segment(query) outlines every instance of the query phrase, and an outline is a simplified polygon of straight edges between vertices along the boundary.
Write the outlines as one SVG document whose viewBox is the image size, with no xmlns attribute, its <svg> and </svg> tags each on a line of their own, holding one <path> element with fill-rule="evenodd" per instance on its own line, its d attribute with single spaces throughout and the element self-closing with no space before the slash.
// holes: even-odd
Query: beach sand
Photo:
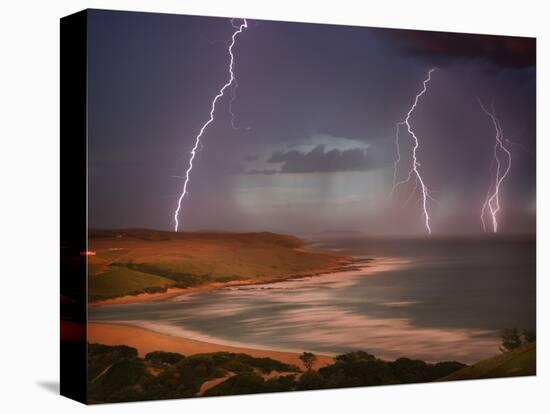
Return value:
<svg viewBox="0 0 550 414">
<path fill-rule="evenodd" d="M 137 349 L 141 357 L 150 352 L 157 351 L 176 352 L 186 356 L 204 353 L 221 352 L 244 353 L 258 358 L 267 357 L 289 364 L 293 364 L 305 369 L 298 353 L 244 348 L 217 344 L 172 336 L 155 332 L 142 328 L 117 324 L 95 323 L 88 323 L 88 342 L 109 345 L 126 345 Z M 334 363 L 333 357 L 324 355 L 317 355 L 317 360 L 313 368 L 317 369 Z"/>
</svg>

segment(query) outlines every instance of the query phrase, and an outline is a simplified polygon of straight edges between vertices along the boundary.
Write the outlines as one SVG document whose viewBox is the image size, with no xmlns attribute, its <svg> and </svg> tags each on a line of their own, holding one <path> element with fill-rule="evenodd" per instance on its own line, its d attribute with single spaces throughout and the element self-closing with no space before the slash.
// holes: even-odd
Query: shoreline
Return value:
<svg viewBox="0 0 550 414">
<path fill-rule="evenodd" d="M 244 353 L 257 358 L 263 358 L 267 357 L 284 363 L 296 365 L 303 370 L 304 366 L 299 357 L 300 353 L 293 352 L 259 349 L 236 346 L 226 345 L 179 337 L 164 333 L 159 333 L 145 328 L 115 323 L 106 323 L 90 322 L 88 326 L 88 343 L 97 343 L 107 345 L 125 345 L 136 348 L 140 357 L 144 357 L 147 353 L 155 351 L 175 352 L 186 356 L 217 352 Z M 317 358 L 313 368 L 317 369 L 334 363 L 334 357 L 328 355 L 316 354 Z"/>
<path fill-rule="evenodd" d="M 107 299 L 92 302 L 88 302 L 88 307 L 98 307 L 122 304 L 127 304 L 153 302 L 160 301 L 183 295 L 199 292 L 209 291 L 231 287 L 237 287 L 270 284 L 294 279 L 307 278 L 342 272 L 355 271 L 367 266 L 376 259 L 373 258 L 363 257 L 342 256 L 338 261 L 338 264 L 330 268 L 314 272 L 309 273 L 285 275 L 280 277 L 265 279 L 251 279 L 242 281 L 216 282 L 194 287 L 184 288 L 167 288 L 166 292 L 152 293 L 142 293 L 135 295 L 128 295 Z"/>
</svg>

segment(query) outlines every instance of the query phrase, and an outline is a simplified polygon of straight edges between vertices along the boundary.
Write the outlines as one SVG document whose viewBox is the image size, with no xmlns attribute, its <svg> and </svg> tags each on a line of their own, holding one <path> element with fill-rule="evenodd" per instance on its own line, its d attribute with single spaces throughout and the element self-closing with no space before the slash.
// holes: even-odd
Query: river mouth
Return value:
<svg viewBox="0 0 550 414">
<path fill-rule="evenodd" d="M 357 350 L 364 350 L 382 358 L 391 359 L 402 357 L 417 358 L 429 361 L 452 360 L 471 363 L 498 353 L 501 330 L 508 327 L 531 328 L 534 324 L 534 262 L 528 245 L 505 244 L 488 241 L 482 247 L 485 253 L 480 255 L 480 246 L 452 245 L 435 251 L 426 244 L 426 255 L 417 254 L 418 246 L 403 245 L 395 250 L 380 250 L 367 265 L 358 269 L 311 277 L 299 278 L 274 283 L 235 287 L 183 295 L 161 302 L 106 306 L 90 309 L 90 320 L 133 325 L 162 333 L 208 342 L 252 348 L 300 352 L 307 351 L 331 355 Z M 348 244 L 339 242 L 337 247 L 357 257 L 362 253 Z"/>
</svg>

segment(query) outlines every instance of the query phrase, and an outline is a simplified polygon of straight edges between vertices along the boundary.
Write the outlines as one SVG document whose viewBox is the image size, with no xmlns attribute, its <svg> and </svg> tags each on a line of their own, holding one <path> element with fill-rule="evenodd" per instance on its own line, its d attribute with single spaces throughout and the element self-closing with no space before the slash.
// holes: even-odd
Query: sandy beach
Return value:
<svg viewBox="0 0 550 414">
<path fill-rule="evenodd" d="M 256 357 L 268 357 L 289 364 L 294 364 L 304 369 L 298 353 L 244 348 L 217 344 L 172 336 L 137 327 L 117 324 L 89 323 L 88 328 L 88 342 L 109 345 L 125 345 L 136 348 L 141 357 L 150 352 L 157 351 L 177 352 L 186 356 L 203 353 L 222 352 L 244 353 Z M 313 367 L 317 369 L 333 363 L 333 357 L 324 355 L 317 355 L 317 361 Z"/>
</svg>

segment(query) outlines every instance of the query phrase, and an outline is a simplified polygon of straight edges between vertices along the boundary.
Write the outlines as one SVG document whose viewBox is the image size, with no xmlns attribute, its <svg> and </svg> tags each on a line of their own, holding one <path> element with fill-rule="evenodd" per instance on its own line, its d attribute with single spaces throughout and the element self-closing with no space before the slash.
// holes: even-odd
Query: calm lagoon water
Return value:
<svg viewBox="0 0 550 414">
<path fill-rule="evenodd" d="M 354 238 L 312 240 L 313 246 L 359 257 L 375 258 L 365 269 L 269 284 L 219 290 L 185 295 L 163 302 L 109 306 L 89 309 L 90 320 L 125 323 L 188 338 L 249 347 L 334 354 L 361 349 L 383 358 L 414 357 L 430 361 L 454 359 L 470 363 L 498 353 L 499 336 L 502 329 L 512 327 L 533 329 L 535 325 L 536 252 L 534 240 L 514 239 L 472 240 L 374 240 Z"/>
</svg>

